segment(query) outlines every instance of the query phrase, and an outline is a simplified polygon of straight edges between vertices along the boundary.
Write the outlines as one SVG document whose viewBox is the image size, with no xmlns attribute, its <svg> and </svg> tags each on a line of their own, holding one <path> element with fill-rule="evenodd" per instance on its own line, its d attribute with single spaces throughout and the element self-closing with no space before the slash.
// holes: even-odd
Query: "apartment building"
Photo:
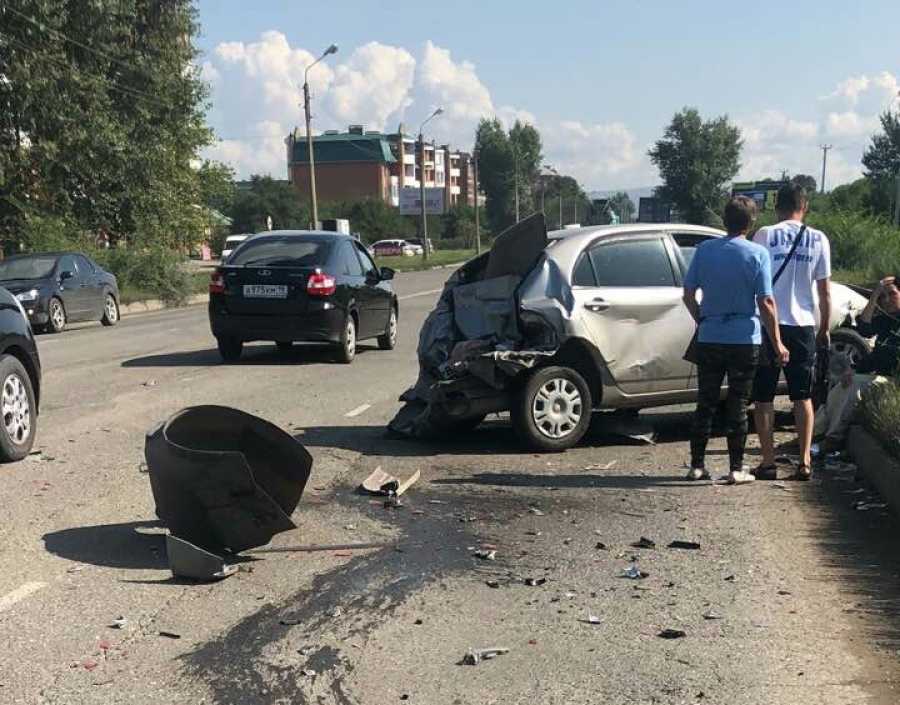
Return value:
<svg viewBox="0 0 900 705">
<path fill-rule="evenodd" d="M 451 150 L 450 145 L 439 145 L 425 140 L 423 160 L 423 145 L 414 137 L 407 134 L 401 124 L 396 132 L 386 134 L 376 131 L 368 131 L 361 125 L 351 125 L 346 133 L 330 130 L 313 138 L 318 199 L 339 201 L 366 198 L 376 198 L 399 207 L 401 189 L 420 189 L 423 180 L 426 189 L 442 189 L 444 210 L 460 204 L 475 205 L 475 189 L 474 170 L 470 154 Z M 303 199 L 308 198 L 309 181 L 308 152 L 305 135 L 296 130 L 287 139 L 287 149 L 289 181 L 294 184 Z"/>
</svg>

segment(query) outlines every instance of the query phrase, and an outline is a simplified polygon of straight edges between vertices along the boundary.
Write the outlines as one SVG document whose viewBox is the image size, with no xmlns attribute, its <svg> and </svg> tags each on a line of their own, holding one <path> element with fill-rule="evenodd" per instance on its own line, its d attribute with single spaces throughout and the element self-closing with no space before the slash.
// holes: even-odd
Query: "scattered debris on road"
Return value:
<svg viewBox="0 0 900 705">
<path fill-rule="evenodd" d="M 142 386 L 148 388 L 155 387 L 159 385 L 158 380 L 154 379 L 150 379 L 146 381 L 145 381 Z"/>
<path fill-rule="evenodd" d="M 622 576 L 629 579 L 644 579 L 649 577 L 649 573 L 642 571 L 634 564 L 624 569 Z"/>
<path fill-rule="evenodd" d="M 543 511 L 536 507 L 532 506 L 531 505 L 528 509 L 529 513 L 530 513 L 537 516 L 543 516 L 545 515 Z"/>
<path fill-rule="evenodd" d="M 180 639 L 181 635 L 178 633 L 162 630 L 158 632 L 159 636 L 175 640 Z"/>
<path fill-rule="evenodd" d="M 509 648 L 497 647 L 477 649 L 470 649 L 464 656 L 460 663 L 464 665 L 477 665 L 485 660 L 489 660 L 509 652 Z"/>
<path fill-rule="evenodd" d="M 202 581 L 214 581 L 223 579 L 231 576 L 238 572 L 238 566 L 225 564 L 224 559 L 189 542 L 167 533 L 166 538 L 166 551 L 170 569 L 174 576 Z"/>
<path fill-rule="evenodd" d="M 658 637 L 665 639 L 678 639 L 686 637 L 686 632 L 682 630 L 667 628 L 658 633 Z"/>
<path fill-rule="evenodd" d="M 120 616 L 115 619 L 109 624 L 109 628 L 118 629 L 123 629 L 127 624 L 128 620 L 123 616 Z"/>
<path fill-rule="evenodd" d="M 667 548 L 673 549 L 694 550 L 700 550 L 701 546 L 700 543 L 688 541 L 680 540 L 674 540 L 668 544 Z"/>
<path fill-rule="evenodd" d="M 248 550 L 247 553 L 252 554 L 281 553 L 284 552 L 323 552 L 334 551 L 357 550 L 391 547 L 394 544 L 382 542 L 364 542 L 360 543 L 330 544 L 317 544 L 294 546 L 267 547 Z"/>
<path fill-rule="evenodd" d="M 721 620 L 722 616 L 717 613 L 713 611 L 708 611 L 703 614 L 703 618 L 706 620 Z"/>
<path fill-rule="evenodd" d="M 654 549 L 656 546 L 655 542 L 652 540 L 642 536 L 639 540 L 632 543 L 631 545 L 633 548 L 650 549 Z"/>
<path fill-rule="evenodd" d="M 474 555 L 481 560 L 492 561 L 496 560 L 497 551 L 492 549 L 490 550 L 485 549 L 475 550 Z"/>
<path fill-rule="evenodd" d="M 358 489 L 362 493 L 377 496 L 397 497 L 401 496 L 416 482 L 420 479 L 420 471 L 416 471 L 408 478 L 402 482 L 397 478 L 385 472 L 378 466 L 362 483 Z"/>
<path fill-rule="evenodd" d="M 588 613 L 587 618 L 579 621 L 589 624 L 593 625 L 597 625 L 601 624 L 601 619 L 597 616 L 589 612 Z"/>
<path fill-rule="evenodd" d="M 542 577 L 543 578 L 527 578 L 523 581 L 525 585 L 531 587 L 536 587 L 544 585 L 547 581 L 547 579 Z"/>
<path fill-rule="evenodd" d="M 609 550 L 606 544 L 602 542 L 597 542 L 595 546 L 595 549 L 600 550 Z"/>
<path fill-rule="evenodd" d="M 498 581 L 494 580 L 488 580 L 484 583 L 490 588 L 496 589 L 500 587 L 500 585 Z"/>
</svg>

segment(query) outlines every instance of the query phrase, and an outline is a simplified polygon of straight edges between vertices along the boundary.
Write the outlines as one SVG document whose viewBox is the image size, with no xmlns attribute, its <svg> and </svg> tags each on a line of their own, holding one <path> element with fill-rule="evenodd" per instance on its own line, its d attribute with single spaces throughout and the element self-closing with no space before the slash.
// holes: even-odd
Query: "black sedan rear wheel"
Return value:
<svg viewBox="0 0 900 705">
<path fill-rule="evenodd" d="M 243 342 L 238 339 L 227 337 L 217 338 L 217 343 L 218 349 L 222 358 L 225 362 L 235 362 L 239 360 L 242 354 Z"/>
<path fill-rule="evenodd" d="M 353 362 L 356 354 L 357 331 L 356 320 L 352 314 L 347 316 L 341 335 L 337 356 L 338 363 L 349 364 Z"/>
<path fill-rule="evenodd" d="M 30 377 L 21 362 L 12 355 L 1 355 L 0 360 L 0 415 L 2 419 L 0 426 L 0 462 L 9 462 L 21 460 L 29 454 L 34 443 L 37 421 L 35 397 Z"/>
<path fill-rule="evenodd" d="M 381 350 L 392 350 L 396 347 L 398 322 L 396 309 L 392 308 L 388 324 L 385 333 L 377 338 L 378 345 Z"/>
<path fill-rule="evenodd" d="M 46 330 L 51 333 L 60 333 L 65 329 L 67 322 L 67 316 L 62 301 L 56 297 L 52 297 L 49 302 L 48 309 L 48 322 L 46 326 Z"/>
<path fill-rule="evenodd" d="M 105 326 L 114 326 L 119 322 L 120 316 L 119 305 L 112 293 L 107 292 L 105 296 L 104 309 L 103 317 L 101 319 L 101 323 Z"/>
</svg>

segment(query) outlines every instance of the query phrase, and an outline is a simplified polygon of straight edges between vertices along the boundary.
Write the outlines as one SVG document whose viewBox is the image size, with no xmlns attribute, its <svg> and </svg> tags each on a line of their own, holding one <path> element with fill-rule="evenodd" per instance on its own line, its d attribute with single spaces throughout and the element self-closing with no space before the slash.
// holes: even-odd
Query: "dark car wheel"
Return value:
<svg viewBox="0 0 900 705">
<path fill-rule="evenodd" d="M 2 414 L 2 428 L 0 428 L 0 462 L 9 462 L 21 460 L 29 454 L 34 443 L 37 422 L 35 397 L 30 377 L 20 361 L 11 355 L 1 355 L 0 360 L 0 414 Z"/>
<path fill-rule="evenodd" d="M 397 339 L 397 332 L 398 322 L 396 309 L 392 308 L 388 324 L 384 334 L 377 338 L 378 345 L 381 350 L 391 350 L 395 348 Z"/>
<path fill-rule="evenodd" d="M 513 427 L 521 439 L 534 448 L 547 451 L 561 451 L 575 446 L 585 434 L 590 424 L 592 405 L 590 389 L 582 376 L 576 371 L 568 367 L 552 366 L 537 370 L 528 379 L 514 400 L 510 413 Z"/>
<path fill-rule="evenodd" d="M 67 322 L 67 318 L 64 306 L 60 299 L 54 297 L 50 299 L 48 306 L 48 322 L 46 325 L 46 330 L 51 333 L 60 333 L 65 329 Z"/>
<path fill-rule="evenodd" d="M 104 307 L 104 312 L 100 322 L 105 326 L 114 326 L 119 322 L 120 316 L 119 306 L 117 301 L 113 294 L 108 292 L 105 296 Z"/>
<path fill-rule="evenodd" d="M 239 360 L 241 356 L 243 347 L 243 341 L 233 338 L 217 338 L 217 345 L 220 355 L 225 362 L 235 362 Z"/>
<path fill-rule="evenodd" d="M 356 353 L 357 331 L 356 321 L 352 314 L 347 316 L 341 335 L 341 341 L 338 348 L 337 359 L 340 363 L 349 364 L 354 360 Z"/>
<path fill-rule="evenodd" d="M 832 332 L 831 336 L 830 353 L 833 355 L 840 354 L 848 357 L 854 370 L 861 361 L 870 355 L 870 348 L 868 343 L 865 338 L 856 331 L 848 328 L 841 328 Z"/>
</svg>

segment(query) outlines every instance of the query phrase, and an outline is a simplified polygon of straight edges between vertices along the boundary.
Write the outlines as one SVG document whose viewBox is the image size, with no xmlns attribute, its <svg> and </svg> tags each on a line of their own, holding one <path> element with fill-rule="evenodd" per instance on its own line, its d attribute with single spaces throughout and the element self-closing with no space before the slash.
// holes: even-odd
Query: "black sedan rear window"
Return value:
<svg viewBox="0 0 900 705">
<path fill-rule="evenodd" d="M 319 239 L 307 239 L 295 236 L 265 237 L 245 241 L 232 255 L 228 261 L 228 265 L 260 266 L 311 267 L 324 265 L 328 258 L 332 245 L 330 241 Z"/>
<path fill-rule="evenodd" d="M 46 257 L 37 256 L 33 257 L 22 257 L 0 262 L 0 280 L 29 279 L 42 279 L 50 276 L 56 263 L 56 257 Z"/>
</svg>

